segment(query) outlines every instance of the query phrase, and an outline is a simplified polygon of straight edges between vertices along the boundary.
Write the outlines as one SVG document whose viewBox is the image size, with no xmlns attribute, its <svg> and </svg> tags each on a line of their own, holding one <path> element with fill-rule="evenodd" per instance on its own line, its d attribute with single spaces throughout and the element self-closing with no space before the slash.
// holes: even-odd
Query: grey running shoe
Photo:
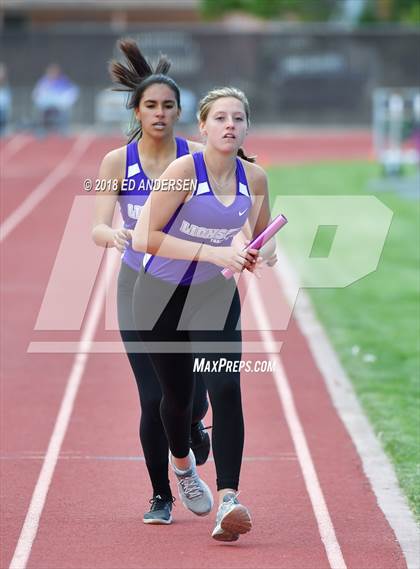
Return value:
<svg viewBox="0 0 420 569">
<path fill-rule="evenodd" d="M 224 497 L 222 502 L 218 509 L 216 517 L 216 524 L 211 536 L 218 541 L 229 541 L 229 542 L 238 540 L 240 534 L 245 534 L 251 530 L 252 524 L 250 514 L 247 508 L 239 503 L 238 499 L 234 493 L 227 493 Z"/>
<path fill-rule="evenodd" d="M 151 506 L 150 511 L 144 514 L 143 521 L 146 524 L 169 525 L 172 521 L 172 517 L 171 515 L 174 498 L 167 499 L 159 495 L 155 495 L 150 501 Z"/>
<path fill-rule="evenodd" d="M 196 468 L 195 458 L 193 453 L 190 448 L 189 455 L 191 466 L 188 470 L 184 471 L 180 470 L 173 464 L 172 455 L 169 455 L 169 461 L 178 480 L 178 490 L 179 496 L 184 506 L 196 515 L 203 516 L 209 514 L 213 506 L 213 497 L 210 489 L 200 478 L 197 473 Z"/>
</svg>

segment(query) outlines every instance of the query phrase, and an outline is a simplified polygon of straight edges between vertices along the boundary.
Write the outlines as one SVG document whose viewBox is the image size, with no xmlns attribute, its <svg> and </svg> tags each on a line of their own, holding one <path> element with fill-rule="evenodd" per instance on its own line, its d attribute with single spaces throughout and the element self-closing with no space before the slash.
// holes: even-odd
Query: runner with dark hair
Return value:
<svg viewBox="0 0 420 569">
<path fill-rule="evenodd" d="M 117 90 L 127 91 L 129 95 L 128 107 L 134 110 L 135 123 L 129 134 L 129 143 L 108 153 L 104 158 L 100 167 L 99 178 L 107 182 L 103 185 L 108 191 L 98 192 L 92 236 L 96 244 L 103 247 L 116 247 L 122 254 L 122 261 L 118 279 L 118 315 L 120 331 L 134 375 L 138 389 L 141 407 L 140 437 L 146 464 L 153 488 L 150 511 L 145 513 L 143 522 L 153 524 L 171 524 L 173 499 L 168 477 L 168 445 L 160 415 L 162 392 L 153 366 L 148 355 L 138 349 L 139 340 L 132 317 L 132 298 L 134 286 L 144 254 L 132 250 L 131 234 L 141 210 L 150 195 L 150 181 L 159 177 L 174 159 L 201 149 L 203 145 L 174 136 L 174 127 L 181 111 L 179 88 L 173 79 L 166 75 L 171 65 L 165 57 L 161 57 L 154 71 L 142 54 L 133 40 L 119 41 L 119 46 L 125 57 L 125 63 L 114 61 L 110 62 L 110 72 Z M 189 433 L 190 443 L 196 457 L 197 464 L 203 464 L 207 459 L 210 448 L 210 439 L 201 421 L 208 408 L 207 394 L 201 377 L 197 373 Z M 118 201 L 125 226 L 120 229 L 114 229 L 111 224 Z"/>
</svg>

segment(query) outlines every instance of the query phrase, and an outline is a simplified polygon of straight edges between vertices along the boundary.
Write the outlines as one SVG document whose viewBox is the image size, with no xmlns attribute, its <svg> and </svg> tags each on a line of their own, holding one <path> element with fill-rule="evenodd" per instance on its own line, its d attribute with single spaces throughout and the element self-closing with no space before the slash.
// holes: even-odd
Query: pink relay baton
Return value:
<svg viewBox="0 0 420 569">
<path fill-rule="evenodd" d="M 280 214 L 248 245 L 243 249 L 260 249 L 288 222 L 287 218 L 284 215 Z M 235 273 L 230 269 L 226 268 L 221 271 L 223 275 L 226 279 L 230 279 Z"/>
</svg>

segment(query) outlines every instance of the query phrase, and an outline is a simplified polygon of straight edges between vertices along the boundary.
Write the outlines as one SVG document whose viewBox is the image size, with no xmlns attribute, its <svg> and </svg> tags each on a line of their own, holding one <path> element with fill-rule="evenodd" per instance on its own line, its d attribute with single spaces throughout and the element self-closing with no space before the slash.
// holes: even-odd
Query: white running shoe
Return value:
<svg viewBox="0 0 420 569">
<path fill-rule="evenodd" d="M 215 539 L 215 540 L 229 542 L 238 540 L 240 534 L 244 534 L 250 531 L 252 527 L 252 523 L 249 511 L 246 507 L 240 504 L 235 494 L 232 492 L 225 495 L 216 515 L 216 524 L 211 536 Z"/>
<path fill-rule="evenodd" d="M 196 464 L 194 454 L 190 448 L 189 455 L 191 466 L 189 469 L 184 471 L 177 468 L 173 463 L 173 459 L 171 453 L 169 455 L 169 461 L 178 480 L 178 491 L 180 499 L 185 507 L 196 515 L 203 516 L 209 514 L 213 506 L 213 497 L 210 489 L 200 478 L 196 470 Z"/>
</svg>

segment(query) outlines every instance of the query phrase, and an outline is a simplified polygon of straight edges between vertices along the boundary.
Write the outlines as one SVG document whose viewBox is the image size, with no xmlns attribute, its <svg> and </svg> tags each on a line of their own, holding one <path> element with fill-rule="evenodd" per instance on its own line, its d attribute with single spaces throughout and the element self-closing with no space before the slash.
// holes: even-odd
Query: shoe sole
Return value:
<svg viewBox="0 0 420 569">
<path fill-rule="evenodd" d="M 239 534 L 231 534 L 220 529 L 221 530 L 217 533 L 213 532 L 212 534 L 212 538 L 218 541 L 225 542 L 233 542 L 238 540 L 239 538 Z"/>
<path fill-rule="evenodd" d="M 209 515 L 213 507 L 214 503 L 214 501 L 213 496 L 210 490 L 210 489 L 205 482 L 200 479 L 203 486 L 207 491 L 210 496 L 211 500 L 210 510 L 203 512 L 196 512 L 190 509 L 184 501 L 183 498 L 182 492 L 180 490 L 180 486 L 178 482 L 178 494 L 181 502 L 186 509 L 191 512 L 198 516 L 204 516 Z"/>
<path fill-rule="evenodd" d="M 168 525 L 172 523 L 172 516 L 168 519 L 170 520 L 154 519 L 144 519 L 143 517 L 143 522 L 144 524 L 153 525 Z"/>
<path fill-rule="evenodd" d="M 248 509 L 244 506 L 239 504 L 234 506 L 221 520 L 220 525 L 221 533 L 219 529 L 215 529 L 212 535 L 213 538 L 219 541 L 236 541 L 239 537 L 239 535 L 247 533 L 251 530 L 252 526 L 251 518 Z"/>
</svg>

